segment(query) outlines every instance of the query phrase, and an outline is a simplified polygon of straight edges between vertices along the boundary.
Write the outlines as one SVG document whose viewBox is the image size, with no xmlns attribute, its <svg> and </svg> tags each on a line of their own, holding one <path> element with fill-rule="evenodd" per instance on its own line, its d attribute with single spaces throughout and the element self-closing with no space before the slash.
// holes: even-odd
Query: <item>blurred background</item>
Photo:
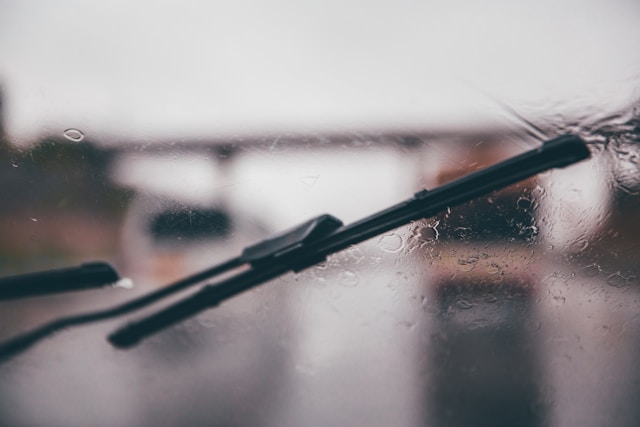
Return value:
<svg viewBox="0 0 640 427">
<path fill-rule="evenodd" d="M 547 172 L 522 183 L 354 246 L 303 272 L 283 276 L 156 335 L 130 350 L 114 350 L 104 338 L 126 318 L 61 332 L 0 366 L 0 425 L 49 426 L 241 425 L 494 426 L 637 426 L 640 422 L 640 282 L 637 255 L 640 241 L 640 75 L 640 4 L 633 0 L 541 1 L 524 4 L 504 1 L 294 2 L 289 0 L 220 2 L 0 1 L 0 277 L 100 260 L 109 262 L 134 285 L 0 302 L 0 341 L 63 315 L 101 308 L 133 298 L 238 254 L 245 246 L 324 212 L 349 223 L 435 186 L 540 145 L 545 140 L 570 131 L 587 140 L 593 158 L 569 168 Z"/>
</svg>

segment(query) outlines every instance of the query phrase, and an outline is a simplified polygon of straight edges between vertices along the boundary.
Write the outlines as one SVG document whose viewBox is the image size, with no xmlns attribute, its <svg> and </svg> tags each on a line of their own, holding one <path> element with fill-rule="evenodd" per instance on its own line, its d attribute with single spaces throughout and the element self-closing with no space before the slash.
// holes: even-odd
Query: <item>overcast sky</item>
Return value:
<svg viewBox="0 0 640 427">
<path fill-rule="evenodd" d="M 5 127 L 10 139 L 23 145 L 41 136 L 76 127 L 97 139 L 108 135 L 117 139 L 168 137 L 185 138 L 304 131 L 455 127 L 503 123 L 510 120 L 501 103 L 510 105 L 534 121 L 555 114 L 580 114 L 588 110 L 614 111 L 640 98 L 640 2 L 635 0 L 515 1 L 424 1 L 301 0 L 168 1 L 0 0 L 0 84 L 4 91 Z"/>
</svg>

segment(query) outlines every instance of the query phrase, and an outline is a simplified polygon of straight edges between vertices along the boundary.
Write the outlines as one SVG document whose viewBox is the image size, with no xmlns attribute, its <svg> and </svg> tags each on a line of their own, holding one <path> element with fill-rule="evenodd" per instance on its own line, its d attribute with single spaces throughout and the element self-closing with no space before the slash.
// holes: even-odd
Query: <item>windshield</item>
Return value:
<svg viewBox="0 0 640 427">
<path fill-rule="evenodd" d="M 169 283 L 239 255 L 244 248 L 325 212 L 348 224 L 401 201 L 542 145 L 544 141 L 569 132 L 583 138 L 590 149 L 591 160 L 552 170 L 353 245 L 304 270 L 286 274 L 173 325 L 127 350 L 114 349 L 105 338 L 125 323 L 155 312 L 151 310 L 59 332 L 0 365 L 0 424 L 40 426 L 254 425 L 631 426 L 639 425 L 640 292 L 636 256 L 640 234 L 634 220 L 640 211 L 640 52 L 640 8 L 635 1 L 530 2 L 526 6 L 509 2 L 295 2 L 291 1 L 214 3 L 31 1 L 0 0 L 0 277 L 102 261 L 112 264 L 122 279 L 99 289 L 0 301 L 0 341 L 63 316 L 103 309 L 161 289 Z M 164 307 L 198 290 L 198 286 L 159 305 Z"/>
</svg>

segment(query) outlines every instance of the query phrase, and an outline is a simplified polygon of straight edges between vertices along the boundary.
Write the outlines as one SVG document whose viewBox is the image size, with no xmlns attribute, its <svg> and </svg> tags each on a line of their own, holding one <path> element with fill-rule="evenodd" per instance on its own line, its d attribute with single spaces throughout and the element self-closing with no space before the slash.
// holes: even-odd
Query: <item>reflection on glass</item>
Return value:
<svg viewBox="0 0 640 427">
<path fill-rule="evenodd" d="M 435 335 L 429 348 L 432 373 L 427 384 L 429 418 L 433 425 L 446 426 L 544 426 L 546 408 L 542 402 L 543 379 L 540 374 L 536 337 L 529 329 L 538 322 L 532 308 L 535 303 L 535 287 L 533 283 L 506 281 L 497 284 L 480 280 L 473 282 L 458 281 L 454 280 L 439 284 L 435 294 L 438 306 L 435 320 Z"/>
</svg>

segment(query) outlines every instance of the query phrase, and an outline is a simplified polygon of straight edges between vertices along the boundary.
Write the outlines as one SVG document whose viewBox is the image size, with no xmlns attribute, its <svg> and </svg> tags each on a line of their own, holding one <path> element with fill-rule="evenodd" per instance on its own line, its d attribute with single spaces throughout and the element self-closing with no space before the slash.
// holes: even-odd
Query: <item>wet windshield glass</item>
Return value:
<svg viewBox="0 0 640 427">
<path fill-rule="evenodd" d="M 0 364 L 0 424 L 39 426 L 255 425 L 632 426 L 640 424 L 640 294 L 638 253 L 640 198 L 640 5 L 631 0 L 514 4 L 510 2 L 298 2 L 288 1 L 195 4 L 8 0 L 0 5 L 0 277 L 103 261 L 112 264 L 123 280 L 90 290 L 0 301 L 0 342 L 62 316 L 106 308 L 158 290 L 176 280 L 236 256 L 248 246 L 326 212 L 348 224 L 401 201 L 542 145 L 544 141 L 566 133 L 578 135 L 589 145 L 591 160 L 552 170 L 353 245 L 302 271 L 286 274 L 173 325 L 127 350 L 115 349 L 105 338 L 115 329 L 193 293 L 199 286 L 137 313 L 59 332 Z"/>
</svg>

